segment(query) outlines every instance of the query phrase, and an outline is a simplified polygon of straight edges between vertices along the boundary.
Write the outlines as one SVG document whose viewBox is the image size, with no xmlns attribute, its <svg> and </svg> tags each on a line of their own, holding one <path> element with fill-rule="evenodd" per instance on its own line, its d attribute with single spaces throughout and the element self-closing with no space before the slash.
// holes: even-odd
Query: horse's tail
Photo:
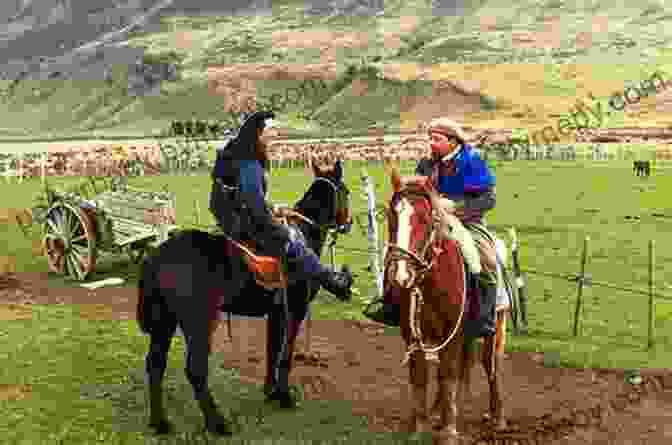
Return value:
<svg viewBox="0 0 672 445">
<path fill-rule="evenodd" d="M 138 285 L 138 301 L 137 306 L 136 319 L 141 330 L 146 334 L 151 334 L 152 321 L 151 319 L 151 300 L 154 295 L 155 290 L 151 285 L 152 280 L 147 275 L 151 270 L 149 267 L 150 264 L 148 259 L 146 259 L 141 263 Z M 148 318 L 148 314 L 150 315 L 149 320 Z"/>
</svg>

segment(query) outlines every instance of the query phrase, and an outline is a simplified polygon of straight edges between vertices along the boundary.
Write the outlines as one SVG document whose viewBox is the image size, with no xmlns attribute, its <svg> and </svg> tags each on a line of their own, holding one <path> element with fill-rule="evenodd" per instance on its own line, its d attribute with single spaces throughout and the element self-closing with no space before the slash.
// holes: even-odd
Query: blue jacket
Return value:
<svg viewBox="0 0 672 445">
<path fill-rule="evenodd" d="M 469 144 L 465 144 L 462 150 L 454 157 L 452 161 L 455 165 L 456 171 L 455 175 L 440 175 L 438 182 L 438 190 L 442 193 L 446 194 L 449 198 L 460 198 L 469 193 L 479 194 L 492 189 L 495 185 L 495 178 L 492 174 L 487 164 L 473 148 Z"/>
<path fill-rule="evenodd" d="M 443 175 L 439 174 L 437 190 L 452 200 L 465 202 L 465 222 L 477 222 L 481 220 L 483 213 L 494 208 L 496 202 L 495 191 L 495 178 L 487 164 L 469 144 L 464 144 L 463 149 L 451 160 L 446 163 L 455 166 L 455 175 Z M 416 174 L 424 176 L 431 176 L 439 161 L 426 158 L 420 160 L 416 168 Z"/>
<path fill-rule="evenodd" d="M 219 150 L 213 171 L 213 178 L 220 178 L 225 184 L 238 188 L 241 197 L 245 200 L 248 205 L 253 207 L 259 211 L 267 207 L 265 200 L 267 185 L 263 166 L 260 161 L 253 159 L 235 159 L 226 150 L 226 146 Z"/>
</svg>

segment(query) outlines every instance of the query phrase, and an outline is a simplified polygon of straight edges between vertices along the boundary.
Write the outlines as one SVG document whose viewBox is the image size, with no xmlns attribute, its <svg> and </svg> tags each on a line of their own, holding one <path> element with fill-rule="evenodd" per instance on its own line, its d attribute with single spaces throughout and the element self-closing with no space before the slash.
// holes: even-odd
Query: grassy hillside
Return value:
<svg viewBox="0 0 672 445">
<path fill-rule="evenodd" d="M 613 1 L 572 2 L 559 0 L 507 2 L 495 0 L 474 1 L 461 17 L 435 16 L 426 1 L 386 1 L 384 15 L 371 17 L 341 17 L 309 16 L 304 13 L 306 1 L 273 1 L 273 14 L 255 17 L 169 17 L 150 34 L 135 33 L 126 44 L 145 49 L 146 58 L 170 57 L 178 62 L 181 79 L 175 82 L 164 81 L 157 96 L 132 97 L 127 94 L 127 67 L 117 66 L 110 81 L 25 81 L 10 90 L 10 81 L 1 81 L 5 99 L 0 106 L 0 137 L 66 136 L 75 134 L 144 135 L 166 129 L 172 119 L 225 119 L 236 113 L 235 99 L 214 89 L 212 84 L 224 75 L 233 92 L 237 82 L 251 81 L 258 101 L 265 102 L 274 93 L 284 97 L 288 88 L 300 86 L 309 65 L 322 76 L 328 88 L 317 98 L 300 97 L 298 101 L 284 100 L 280 120 L 297 131 L 324 133 L 331 124 L 336 134 L 343 130 L 359 132 L 375 122 L 393 130 L 439 114 L 451 113 L 474 125 L 537 128 L 553 123 L 589 93 L 604 99 L 660 69 L 672 79 L 672 56 L 661 49 L 669 47 L 672 33 L 666 25 L 672 17 L 661 1 L 642 1 L 635 4 Z M 655 98 L 643 99 L 636 112 L 613 113 L 607 126 L 670 125 L 665 109 L 655 109 Z M 470 93 L 440 93 L 438 79 L 469 85 Z M 479 105 L 452 112 L 456 105 L 466 101 Z M 406 80 L 420 77 L 420 81 L 406 86 Z M 323 123 L 309 122 L 308 117 Z"/>
</svg>

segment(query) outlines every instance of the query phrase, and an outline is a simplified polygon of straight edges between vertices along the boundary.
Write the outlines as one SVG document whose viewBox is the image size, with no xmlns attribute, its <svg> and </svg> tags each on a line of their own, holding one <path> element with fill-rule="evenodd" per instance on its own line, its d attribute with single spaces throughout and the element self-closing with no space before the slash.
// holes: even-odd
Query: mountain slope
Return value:
<svg viewBox="0 0 672 445">
<path fill-rule="evenodd" d="M 166 129 L 172 119 L 230 119 L 256 97 L 257 102 L 268 103 L 273 94 L 280 96 L 280 120 L 297 132 L 339 130 L 363 130 L 373 124 L 394 128 L 412 128 L 419 122 L 443 114 L 476 126 L 538 128 L 554 122 L 590 93 L 604 99 L 660 69 L 672 78 L 672 57 L 658 48 L 670 47 L 672 11 L 660 1 L 643 0 L 634 4 L 610 0 L 582 2 L 581 7 L 560 0 L 506 2 L 502 0 L 483 0 L 463 6 L 459 17 L 430 6 L 424 1 L 385 1 L 382 14 L 375 1 L 367 13 L 354 1 L 326 2 L 288 0 L 227 2 L 228 10 L 218 10 L 208 0 L 45 0 L 4 6 L 0 13 L 15 14 L 4 35 L 0 35 L 0 60 L 9 60 L 0 70 L 5 101 L 0 106 L 0 135 L 69 135 L 95 132 L 141 135 Z M 608 126 L 670 125 L 668 95 L 660 94 L 609 118 Z M 306 79 L 322 79 L 320 94 L 289 99 L 288 89 L 305 87 Z M 140 18 L 147 19 L 135 29 L 122 29 Z M 256 17 L 250 11 L 266 6 Z M 71 27 L 72 20 L 86 25 Z"/>
</svg>

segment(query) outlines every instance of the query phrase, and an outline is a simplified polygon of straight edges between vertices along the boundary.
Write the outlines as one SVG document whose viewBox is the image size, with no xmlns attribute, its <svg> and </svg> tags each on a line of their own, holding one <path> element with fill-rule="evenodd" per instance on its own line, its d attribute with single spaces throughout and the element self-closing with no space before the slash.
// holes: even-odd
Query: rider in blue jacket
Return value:
<svg viewBox="0 0 672 445">
<path fill-rule="evenodd" d="M 483 221 L 484 214 L 495 207 L 495 178 L 487 164 L 467 141 L 467 137 L 458 124 L 445 118 L 433 120 L 429 126 L 430 145 L 432 157 L 419 160 L 416 169 L 416 175 L 430 176 L 435 187 L 441 195 L 455 202 L 456 206 L 455 215 L 472 235 L 480 255 L 482 271 L 476 278 L 480 288 L 479 315 L 478 320 L 468 320 L 465 324 L 466 334 L 471 337 L 493 336 L 496 332 L 496 312 L 497 278 L 494 242 Z M 384 301 L 382 307 L 376 312 L 366 314 L 371 318 L 384 324 L 399 325 L 399 306 Z"/>
<path fill-rule="evenodd" d="M 218 153 L 214 168 L 212 172 L 213 184 L 210 200 L 210 209 L 224 232 L 237 241 L 255 240 L 257 253 L 277 257 L 286 257 L 299 267 L 292 267 L 288 270 L 290 282 L 305 279 L 314 280 L 337 297 L 344 299 L 350 298 L 353 279 L 349 270 L 335 271 L 322 265 L 316 253 L 305 244 L 303 237 L 293 232 L 294 228 L 275 223 L 270 209 L 265 200 L 267 185 L 266 176 L 269 165 L 267 154 L 267 147 L 274 134 L 272 127 L 274 112 L 255 112 L 244 121 L 237 134 Z"/>
</svg>

